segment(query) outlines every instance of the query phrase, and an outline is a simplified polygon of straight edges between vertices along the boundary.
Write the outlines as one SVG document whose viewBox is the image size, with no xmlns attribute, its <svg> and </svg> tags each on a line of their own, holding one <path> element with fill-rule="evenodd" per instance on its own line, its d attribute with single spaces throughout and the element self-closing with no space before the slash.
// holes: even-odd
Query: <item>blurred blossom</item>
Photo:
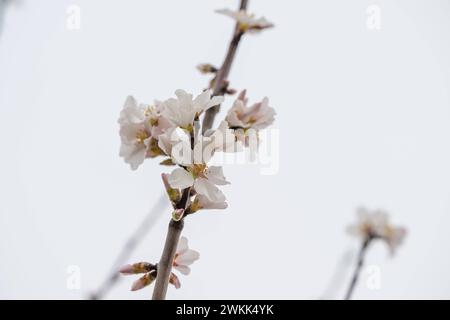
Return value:
<svg viewBox="0 0 450 320">
<path fill-rule="evenodd" d="M 263 17 L 257 18 L 252 14 L 247 13 L 245 10 L 234 11 L 229 9 L 220 9 L 215 12 L 221 14 L 228 16 L 237 21 L 239 27 L 242 32 L 248 32 L 255 33 L 265 29 L 273 27 L 274 25 Z"/>
<path fill-rule="evenodd" d="M 404 238 L 406 235 L 406 229 L 402 227 L 397 227 L 390 224 L 388 214 L 382 210 L 378 210 L 370 211 L 365 208 L 357 208 L 358 222 L 354 225 L 349 226 L 347 229 L 348 233 L 361 238 L 365 241 L 369 241 L 372 239 L 383 239 L 389 247 L 391 254 L 394 254 L 398 246 L 402 243 Z"/>
</svg>

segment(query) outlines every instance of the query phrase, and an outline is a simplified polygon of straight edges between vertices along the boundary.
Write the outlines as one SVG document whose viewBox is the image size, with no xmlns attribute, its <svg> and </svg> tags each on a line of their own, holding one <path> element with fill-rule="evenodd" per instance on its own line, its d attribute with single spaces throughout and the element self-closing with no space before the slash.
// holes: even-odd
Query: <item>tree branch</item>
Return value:
<svg viewBox="0 0 450 320">
<path fill-rule="evenodd" d="M 166 295 L 169 279 L 171 272 L 173 261 L 174 260 L 179 239 L 184 226 L 184 220 L 177 221 L 171 220 L 169 224 L 168 231 L 164 248 L 162 257 L 158 265 L 158 271 L 152 298 L 154 300 L 164 300 Z"/>
<path fill-rule="evenodd" d="M 239 27 L 239 23 L 236 23 L 233 35 L 231 40 L 224 60 L 221 67 L 218 71 L 214 82 L 213 91 L 213 96 L 223 94 L 224 89 L 224 83 L 227 79 L 229 75 L 234 58 L 237 51 L 238 46 L 243 34 Z M 213 125 L 215 117 L 220 110 L 220 105 L 211 108 L 206 111 L 203 119 L 202 128 L 203 133 L 209 129 L 211 129 Z M 246 10 L 248 5 L 248 0 L 241 0 L 239 10 Z"/>
<path fill-rule="evenodd" d="M 152 298 L 154 300 L 161 300 L 165 299 L 170 275 L 178 243 L 184 224 L 183 220 L 178 221 L 170 220 L 168 231 L 164 248 L 158 267 L 158 271 Z M 239 42 L 243 34 L 239 27 L 239 23 L 236 23 L 232 39 L 229 45 L 228 50 L 223 63 L 217 74 L 214 84 L 213 91 L 213 96 L 221 94 L 224 88 L 224 83 L 229 74 L 231 66 L 235 56 Z M 219 106 L 208 109 L 205 114 L 202 127 L 202 132 L 204 132 L 212 127 L 216 115 L 219 111 Z M 176 208 L 186 209 L 189 200 L 190 188 L 185 188 L 182 197 Z M 241 0 L 239 10 L 246 10 L 248 4 L 248 0 Z M 191 140 L 191 147 L 194 147 Z"/>
</svg>

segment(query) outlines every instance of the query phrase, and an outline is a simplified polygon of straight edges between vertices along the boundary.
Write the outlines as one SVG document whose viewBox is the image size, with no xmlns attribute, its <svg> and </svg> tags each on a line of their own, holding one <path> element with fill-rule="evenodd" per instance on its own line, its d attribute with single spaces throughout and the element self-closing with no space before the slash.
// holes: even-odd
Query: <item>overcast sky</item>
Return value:
<svg viewBox="0 0 450 320">
<path fill-rule="evenodd" d="M 355 208 L 361 205 L 388 210 L 394 223 L 405 226 L 410 233 L 395 257 L 391 258 L 384 243 L 375 243 L 368 252 L 366 269 L 355 292 L 355 299 L 412 298 L 450 298 L 450 37 L 450 2 L 446 0 L 324 0 L 284 1 L 250 0 L 250 10 L 275 22 L 276 29 L 244 37 L 230 75 L 232 88 L 247 89 L 252 102 L 267 96 L 277 112 L 275 128 L 279 136 L 269 159 L 276 169 L 269 176 L 260 173 L 267 164 L 228 164 L 223 169 L 231 185 L 223 188 L 230 207 L 225 211 L 202 212 L 187 219 L 184 234 L 201 256 L 187 277 L 181 275 L 182 289 L 169 289 L 168 298 L 303 299 L 342 298 L 359 242 L 346 234 L 344 228 L 355 220 Z M 209 80 L 194 70 L 197 63 L 208 62 L 218 65 L 222 61 L 233 26 L 232 20 L 214 13 L 214 9 L 237 6 L 237 0 L 162 1 L 112 0 L 12 1 L 0 10 L 0 193 L 0 298 L 42 298 L 83 299 L 102 282 L 122 245 L 161 196 L 160 173 L 169 170 L 150 160 L 133 173 L 119 156 L 118 116 L 126 96 L 132 94 L 141 102 L 170 98 L 179 87 L 198 95 Z M 156 224 L 127 262 L 158 262 L 171 212 L 166 201 L 155 214 Z M 106 298 L 149 299 L 152 290 L 128 291 L 135 277 L 124 278 Z M 367 26 L 368 7 L 380 9 L 380 29 Z M 80 9 L 80 29 L 68 28 L 68 18 Z M 82 277 L 80 289 L 66 285 L 74 271 Z M 368 286 L 368 277 L 374 270 L 380 274 L 380 287 Z M 326 292 L 339 265 L 344 267 L 334 286 Z M 234 99 L 227 97 L 224 111 Z"/>
</svg>

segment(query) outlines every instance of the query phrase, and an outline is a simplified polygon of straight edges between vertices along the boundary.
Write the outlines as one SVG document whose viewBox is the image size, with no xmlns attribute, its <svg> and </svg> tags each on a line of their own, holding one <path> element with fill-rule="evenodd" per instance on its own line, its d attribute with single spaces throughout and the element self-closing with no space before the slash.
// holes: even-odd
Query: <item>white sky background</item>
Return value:
<svg viewBox="0 0 450 320">
<path fill-rule="evenodd" d="M 355 292 L 355 298 L 450 298 L 450 2 L 446 0 L 358 0 L 250 1 L 250 10 L 273 21 L 277 27 L 260 35 L 244 37 L 231 73 L 232 88 L 247 88 L 252 102 L 267 95 L 278 112 L 275 127 L 280 130 L 279 170 L 276 175 L 262 176 L 258 165 L 226 165 L 224 174 L 233 183 L 223 189 L 230 205 L 227 211 L 203 212 L 187 220 L 184 233 L 201 256 L 188 277 L 181 276 L 182 290 L 169 289 L 168 298 L 220 298 L 317 299 L 323 294 L 342 255 L 357 250 L 358 242 L 344 233 L 346 225 L 355 221 L 355 208 L 360 205 L 389 210 L 393 222 L 408 227 L 409 235 L 393 260 L 381 242 L 371 248 L 366 262 L 381 269 L 381 289 L 368 289 L 365 273 Z M 39 1 L 23 0 L 0 11 L 3 26 L 0 36 L 0 289 L 0 298 L 83 298 L 100 284 L 121 246 L 161 194 L 160 172 L 168 170 L 150 159 L 134 173 L 119 157 L 118 116 L 126 96 L 132 93 L 140 102 L 169 98 L 178 87 L 198 94 L 209 80 L 194 70 L 199 62 L 221 63 L 233 28 L 233 21 L 213 13 L 214 8 L 237 7 L 237 0 L 117 1 L 105 0 Z M 130 262 L 159 260 L 170 212 L 169 207 L 133 255 Z M 150 298 L 152 288 L 133 293 L 128 291 L 135 276 L 123 279 L 107 298 L 140 299 Z M 382 29 L 374 32 L 366 28 L 366 8 L 372 3 L 381 6 Z M 81 7 L 81 30 L 66 30 L 66 9 L 71 3 Z M 69 290 L 66 285 L 68 265 L 81 267 L 81 290 Z M 341 298 L 348 281 L 348 272 L 343 285 L 332 298 Z M 229 107 L 233 100 L 229 97 L 224 106 Z"/>
</svg>

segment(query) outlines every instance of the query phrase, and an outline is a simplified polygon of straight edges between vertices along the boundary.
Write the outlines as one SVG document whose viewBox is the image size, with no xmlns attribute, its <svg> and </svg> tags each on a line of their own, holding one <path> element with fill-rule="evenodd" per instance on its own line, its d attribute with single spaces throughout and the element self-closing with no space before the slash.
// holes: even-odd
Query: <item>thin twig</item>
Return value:
<svg viewBox="0 0 450 320">
<path fill-rule="evenodd" d="M 364 263 L 364 259 L 366 251 L 373 237 L 369 237 L 364 240 L 364 241 L 359 252 L 357 264 L 348 289 L 345 298 L 345 300 L 350 300 L 351 297 L 360 274 Z"/>
<path fill-rule="evenodd" d="M 336 293 L 342 286 L 345 279 L 345 275 L 349 268 L 353 260 L 354 256 L 352 249 L 351 251 L 347 251 L 343 253 L 337 263 L 334 271 L 324 291 L 318 299 L 324 300 L 328 300 L 335 299 Z"/>
<path fill-rule="evenodd" d="M 160 215 L 166 205 L 166 196 L 164 192 L 157 201 L 136 230 L 128 239 L 116 258 L 111 268 L 111 270 L 108 276 L 97 290 L 90 295 L 90 298 L 95 300 L 104 298 L 111 290 L 115 286 L 119 279 L 119 268 L 126 263 L 138 245 L 149 231 L 155 224 Z"/>
<path fill-rule="evenodd" d="M 216 77 L 214 81 L 213 92 L 213 96 L 223 94 L 224 89 L 224 84 L 227 79 L 229 75 L 234 58 L 240 41 L 242 37 L 243 33 L 239 26 L 239 23 L 236 23 L 232 38 L 229 45 L 226 55 L 221 67 L 217 73 Z M 215 117 L 220 110 L 220 105 L 211 108 L 206 111 L 204 117 L 202 125 L 202 131 L 203 133 L 212 128 L 214 121 Z M 246 10 L 248 6 L 248 0 L 241 0 L 239 10 Z"/>
</svg>

